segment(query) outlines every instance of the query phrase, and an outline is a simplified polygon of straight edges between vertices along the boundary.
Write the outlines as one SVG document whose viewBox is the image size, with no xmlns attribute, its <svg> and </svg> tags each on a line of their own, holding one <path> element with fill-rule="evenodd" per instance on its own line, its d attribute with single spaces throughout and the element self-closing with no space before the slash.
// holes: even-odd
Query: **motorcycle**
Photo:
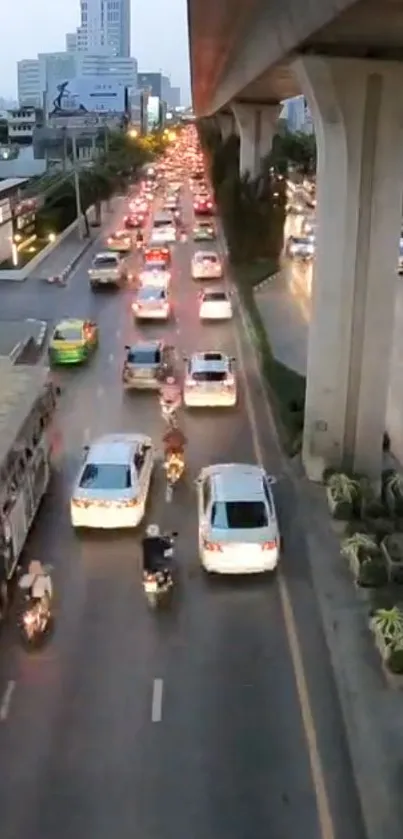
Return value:
<svg viewBox="0 0 403 839">
<path fill-rule="evenodd" d="M 44 641 L 45 637 L 51 626 L 51 611 L 48 605 L 40 602 L 29 607 L 23 612 L 20 624 L 20 628 L 21 638 L 25 646 L 31 649 L 37 647 Z"/>
<path fill-rule="evenodd" d="M 143 585 L 148 604 L 151 609 L 156 609 L 162 599 L 164 599 L 172 592 L 173 586 L 173 577 L 170 568 L 174 553 L 174 540 L 177 535 L 176 532 L 169 536 L 165 536 L 166 544 L 164 551 L 164 557 L 167 567 L 162 570 L 150 571 L 152 570 L 144 570 L 143 577 Z"/>
<path fill-rule="evenodd" d="M 178 427 L 177 409 L 178 406 L 174 403 L 167 403 L 161 400 L 161 412 L 163 420 L 171 427 L 174 428 Z"/>
<path fill-rule="evenodd" d="M 183 475 L 185 468 L 185 460 L 184 455 L 172 452 L 167 457 L 164 464 L 164 468 L 165 470 L 167 483 L 170 488 L 173 488 Z"/>
</svg>

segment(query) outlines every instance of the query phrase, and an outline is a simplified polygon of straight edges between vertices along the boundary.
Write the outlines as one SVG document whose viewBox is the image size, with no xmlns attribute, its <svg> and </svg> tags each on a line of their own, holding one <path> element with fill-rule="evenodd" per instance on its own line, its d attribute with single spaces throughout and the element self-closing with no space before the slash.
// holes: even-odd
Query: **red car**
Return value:
<svg viewBox="0 0 403 839">
<path fill-rule="evenodd" d="M 198 196 L 195 200 L 193 205 L 194 213 L 197 215 L 210 215 L 214 213 L 214 207 L 212 199 L 208 196 Z"/>
<path fill-rule="evenodd" d="M 144 214 L 130 214 L 124 218 L 124 225 L 126 230 L 137 229 L 141 228 L 144 224 L 146 219 Z"/>
<path fill-rule="evenodd" d="M 164 264 L 168 267 L 171 263 L 171 256 L 169 248 L 163 247 L 149 247 L 144 250 L 144 263 L 146 267 L 149 264 Z"/>
</svg>

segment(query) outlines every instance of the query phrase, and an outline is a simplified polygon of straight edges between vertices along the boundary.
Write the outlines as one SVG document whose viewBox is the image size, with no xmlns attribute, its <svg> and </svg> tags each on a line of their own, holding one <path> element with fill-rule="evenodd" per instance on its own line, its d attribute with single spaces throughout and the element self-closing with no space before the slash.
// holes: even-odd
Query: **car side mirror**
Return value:
<svg viewBox="0 0 403 839">
<path fill-rule="evenodd" d="M 189 357 L 185 356 L 183 356 L 183 361 L 187 362 L 189 361 Z"/>
<path fill-rule="evenodd" d="M 125 345 L 124 348 L 127 352 L 130 348 L 130 347 L 129 345 Z"/>
<path fill-rule="evenodd" d="M 83 448 L 83 453 L 86 454 L 88 453 L 90 449 L 89 445 L 84 445 Z"/>
<path fill-rule="evenodd" d="M 175 538 L 179 536 L 177 535 L 179 535 L 177 531 L 172 531 L 172 536 Z"/>
<path fill-rule="evenodd" d="M 276 477 L 271 475 L 267 475 L 266 478 L 268 485 L 271 486 L 275 485 L 277 483 L 277 479 Z"/>
<path fill-rule="evenodd" d="M 194 480 L 194 484 L 197 488 L 198 487 L 200 486 L 202 482 L 200 478 L 198 478 Z"/>
<path fill-rule="evenodd" d="M 230 361 L 232 362 L 236 362 L 236 357 L 230 357 Z"/>
</svg>

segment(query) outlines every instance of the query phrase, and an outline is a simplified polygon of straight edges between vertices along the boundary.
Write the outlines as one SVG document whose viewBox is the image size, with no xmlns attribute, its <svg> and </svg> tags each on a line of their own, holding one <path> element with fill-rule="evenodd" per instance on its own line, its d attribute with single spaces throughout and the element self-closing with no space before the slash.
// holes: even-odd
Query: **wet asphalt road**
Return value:
<svg viewBox="0 0 403 839">
<path fill-rule="evenodd" d="M 58 598 L 55 636 L 43 651 L 30 656 L 20 649 L 12 622 L 4 628 L 0 642 L 0 697 L 9 693 L 9 704 L 0 720 L 0 809 L 1 839 L 176 839 L 295 839 L 362 839 L 362 829 L 341 719 L 308 570 L 303 536 L 293 518 L 293 494 L 285 479 L 278 483 L 278 498 L 285 542 L 283 569 L 297 627 L 334 831 L 322 833 L 300 700 L 277 579 L 206 581 L 198 564 L 196 507 L 193 480 L 202 466 L 217 461 L 256 461 L 243 375 L 248 381 L 267 470 L 279 472 L 281 465 L 263 407 L 263 398 L 247 339 L 241 335 L 243 365 L 239 360 L 240 402 L 235 412 L 186 414 L 184 426 L 189 442 L 187 479 L 167 506 L 161 472 L 157 468 L 147 518 L 179 532 L 177 551 L 180 579 L 172 611 L 150 615 L 142 594 L 137 537 L 106 534 L 77 537 L 69 525 L 68 498 L 83 443 L 101 432 L 135 430 L 150 433 L 157 442 L 163 430 L 154 395 L 123 395 L 120 380 L 124 346 L 138 334 L 164 336 L 174 341 L 182 354 L 196 349 L 221 348 L 238 356 L 232 325 L 200 325 L 197 314 L 197 288 L 189 277 L 192 243 L 175 245 L 173 264 L 175 316 L 170 324 L 135 328 L 130 313 L 131 291 L 92 294 L 87 283 L 87 270 L 96 247 L 87 253 L 67 289 L 54 289 L 29 280 L 22 288 L 0 287 L 3 316 L 41 317 L 53 322 L 64 315 L 96 318 L 100 328 L 100 348 L 86 368 L 57 372 L 64 389 L 58 419 L 62 443 L 59 465 L 26 552 L 53 564 Z M 162 680 L 161 721 L 152 722 L 155 680 Z"/>
</svg>

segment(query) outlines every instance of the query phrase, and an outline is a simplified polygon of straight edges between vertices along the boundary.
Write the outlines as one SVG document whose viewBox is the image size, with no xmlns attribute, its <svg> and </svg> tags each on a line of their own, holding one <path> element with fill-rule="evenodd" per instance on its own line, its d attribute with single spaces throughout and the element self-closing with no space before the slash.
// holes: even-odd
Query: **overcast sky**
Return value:
<svg viewBox="0 0 403 839">
<path fill-rule="evenodd" d="M 65 32 L 74 31 L 79 23 L 79 0 L 13 0 L 12 4 L 7 4 L 8 12 L 1 15 L 0 81 L 0 96 L 17 97 L 16 62 L 23 58 L 35 58 L 38 52 L 51 52 L 65 49 Z M 170 77 L 173 85 L 180 85 L 187 105 L 189 98 L 189 80 L 186 0 L 132 0 L 132 55 L 138 59 L 140 71 L 162 71 Z"/>
</svg>

